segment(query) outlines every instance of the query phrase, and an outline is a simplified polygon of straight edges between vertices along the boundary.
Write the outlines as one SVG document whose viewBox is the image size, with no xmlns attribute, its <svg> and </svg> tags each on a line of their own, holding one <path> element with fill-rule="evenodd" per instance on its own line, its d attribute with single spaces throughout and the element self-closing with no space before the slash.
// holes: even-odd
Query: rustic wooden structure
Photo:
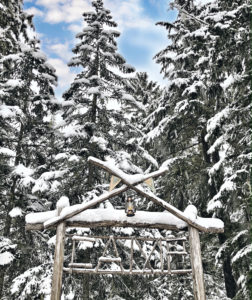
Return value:
<svg viewBox="0 0 252 300">
<path fill-rule="evenodd" d="M 152 177 L 153 178 L 162 175 L 168 170 L 163 168 L 155 172 L 145 175 L 139 174 L 130 176 L 109 163 L 90 157 L 89 162 L 104 169 L 113 175 L 121 179 L 122 186 L 104 194 L 97 198 L 87 203 L 80 204 L 69 207 L 65 203 L 59 202 L 57 210 L 43 213 L 30 214 L 26 216 L 26 230 L 41 230 L 56 227 L 56 240 L 52 286 L 51 300 L 59 300 L 61 293 L 63 271 L 71 273 L 108 274 L 135 275 L 164 275 L 192 273 L 193 281 L 194 296 L 195 300 L 206 300 L 205 293 L 200 243 L 199 235 L 199 231 L 207 233 L 218 233 L 224 231 L 224 226 L 222 220 L 201 218 L 197 216 L 197 210 L 193 205 L 189 205 L 184 212 L 177 209 L 152 193 L 146 192 L 139 184 Z M 147 241 L 152 239 L 141 237 L 87 236 L 72 236 L 73 245 L 71 261 L 67 268 L 63 266 L 65 231 L 67 227 L 127 227 L 156 228 L 174 230 L 184 230 L 188 229 L 190 250 L 188 254 L 185 246 L 186 238 L 168 239 L 162 238 L 158 239 L 154 239 L 154 244 L 149 255 L 144 252 L 140 241 Z M 127 217 L 124 211 L 118 210 L 113 214 L 111 210 L 101 209 L 90 209 L 94 206 L 127 190 L 132 189 L 142 196 L 152 201 L 156 204 L 164 208 L 166 212 L 159 213 L 155 212 L 145 212 L 137 211 L 135 217 Z M 75 243 L 83 241 L 94 243 L 96 239 L 106 239 L 103 255 L 99 257 L 96 265 L 75 262 Z M 178 255 L 184 257 L 190 253 L 191 269 L 171 269 L 171 256 Z M 130 252 L 129 261 L 125 264 L 119 256 L 116 242 L 119 240 L 130 240 Z M 160 253 L 160 264 L 157 269 L 153 268 L 150 263 L 150 257 L 155 249 L 159 249 Z M 138 266 L 134 259 L 134 250 L 136 247 L 144 259 L 142 266 Z M 171 243 L 183 243 L 182 251 L 175 251 L 170 249 Z M 111 270 L 104 270 L 101 266 L 108 263 L 118 265 L 117 269 Z M 115 252 L 113 257 L 105 255 L 110 245 Z"/>
</svg>

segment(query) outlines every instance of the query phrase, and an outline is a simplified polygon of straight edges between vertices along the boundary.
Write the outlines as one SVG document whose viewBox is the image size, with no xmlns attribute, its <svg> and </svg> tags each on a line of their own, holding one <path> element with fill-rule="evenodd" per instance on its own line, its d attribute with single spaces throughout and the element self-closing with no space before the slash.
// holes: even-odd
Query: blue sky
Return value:
<svg viewBox="0 0 252 300">
<path fill-rule="evenodd" d="M 167 11 L 169 0 L 104 0 L 105 7 L 111 10 L 112 15 L 118 26 L 118 30 L 122 33 L 118 41 L 119 53 L 123 55 L 129 64 L 133 65 L 137 71 L 144 71 L 148 72 L 150 79 L 155 80 L 163 84 L 165 84 L 160 73 L 160 66 L 156 64 L 152 59 L 154 55 L 168 45 L 167 33 L 163 27 L 154 25 L 159 21 L 174 21 L 177 14 L 173 11 Z M 46 53 L 50 63 L 56 68 L 59 81 L 56 91 L 56 95 L 60 98 L 62 93 L 68 88 L 79 70 L 67 67 L 67 63 L 72 56 L 71 50 L 76 42 L 75 35 L 83 29 L 82 13 L 91 9 L 90 0 L 24 0 L 24 8 L 35 16 L 34 19 L 36 30 L 41 41 L 42 50 Z"/>
</svg>

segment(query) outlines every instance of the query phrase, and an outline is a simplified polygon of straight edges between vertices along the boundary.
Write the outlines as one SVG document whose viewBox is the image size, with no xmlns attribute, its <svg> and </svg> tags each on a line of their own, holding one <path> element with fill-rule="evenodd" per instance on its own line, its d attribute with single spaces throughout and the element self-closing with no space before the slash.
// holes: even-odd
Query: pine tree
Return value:
<svg viewBox="0 0 252 300">
<path fill-rule="evenodd" d="M 49 207 L 50 203 L 44 198 L 37 195 L 32 195 L 32 188 L 36 183 L 41 174 L 49 170 L 47 158 L 50 154 L 50 140 L 53 133 L 50 123 L 52 114 L 56 108 L 53 87 L 56 83 L 55 69 L 47 63 L 45 55 L 39 49 L 39 42 L 36 36 L 31 16 L 23 12 L 22 1 L 4 1 L 1 5 L 0 20 L 1 33 L 0 42 L 1 46 L 0 55 L 0 114 L 1 134 L 0 149 L 1 175 L 2 179 L 0 192 L 1 208 L 1 233 L 0 252 L 3 269 L 0 280 L 0 289 L 1 297 L 15 297 L 15 299 L 24 299 L 31 296 L 33 290 L 32 285 L 36 286 L 41 278 L 38 269 L 45 269 L 41 263 L 47 254 L 43 251 L 39 252 L 38 248 L 33 249 L 33 245 L 39 241 L 42 248 L 45 241 L 38 237 L 34 238 L 24 230 L 24 215 L 30 211 L 39 211 Z M 33 282 L 29 282 L 29 275 L 38 273 Z M 44 295 L 42 285 L 41 289 L 36 291 L 36 295 Z M 29 267 L 35 267 L 29 271 Z M 17 285 L 18 281 L 22 285 Z M 13 282 L 12 291 L 10 289 Z"/>
<path fill-rule="evenodd" d="M 63 96 L 65 100 L 63 116 L 64 123 L 62 133 L 64 140 L 65 157 L 67 157 L 69 174 L 68 192 L 69 199 L 75 198 L 78 202 L 83 200 L 84 193 L 97 187 L 96 193 L 100 193 L 104 189 L 103 185 L 108 179 L 104 181 L 93 167 L 87 164 L 87 156 L 94 156 L 104 160 L 107 156 L 113 159 L 119 164 L 124 165 L 126 171 L 135 172 L 140 171 L 131 163 L 137 160 L 137 154 L 143 150 L 139 149 L 137 139 L 141 134 L 131 123 L 129 118 L 121 111 L 133 99 L 126 91 L 129 81 L 123 77 L 123 73 L 134 72 L 134 68 L 128 65 L 125 60 L 117 51 L 116 39 L 121 34 L 114 28 L 118 25 L 113 21 L 109 10 L 105 9 L 102 1 L 92 1 L 94 11 L 85 13 L 83 15 L 86 26 L 77 36 L 80 41 L 73 50 L 75 55 L 68 65 L 72 67 L 79 66 L 83 67 L 83 71 L 77 75 L 69 90 L 65 92 Z"/>
<path fill-rule="evenodd" d="M 191 1 L 175 1 L 175 6 L 179 8 L 179 16 L 176 22 L 172 24 L 165 22 L 159 23 L 167 28 L 172 44 L 157 55 L 157 62 L 161 63 L 163 72 L 170 82 L 168 87 L 167 94 L 154 114 L 160 121 L 156 127 L 155 123 L 147 135 L 146 140 L 159 153 L 162 159 L 174 157 L 178 166 L 172 169 L 174 176 L 170 180 L 166 191 L 171 195 L 167 198 L 178 207 L 183 207 L 188 200 L 197 205 L 200 215 L 207 215 L 212 212 L 225 221 L 225 234 L 219 236 L 219 242 L 222 246 L 216 255 L 222 264 L 227 296 L 237 299 L 249 298 L 248 278 L 249 266 L 248 259 L 251 248 L 249 241 L 249 228 L 250 216 L 248 210 L 249 189 L 250 185 L 248 179 L 248 158 L 251 154 L 249 132 L 249 98 L 251 93 L 249 82 L 250 69 L 248 60 L 249 18 L 248 2 L 235 1 L 231 4 L 224 1 L 216 1 L 206 5 L 195 7 Z M 219 247 L 216 238 L 213 247 L 216 252 Z M 207 270 L 214 262 L 214 256 L 208 263 Z M 210 241 L 203 242 L 203 248 L 207 247 Z M 208 278 L 207 286 L 212 279 Z M 238 264 L 243 267 L 237 269 Z M 208 287 L 207 293 L 211 292 Z"/>
<path fill-rule="evenodd" d="M 109 159 L 115 162 L 117 166 L 129 174 L 142 173 L 142 169 L 135 165 L 139 165 L 143 168 L 147 168 L 154 162 L 145 149 L 139 145 L 139 139 L 144 134 L 131 123 L 130 116 L 124 112 L 131 106 L 136 106 L 136 101 L 129 91 L 130 85 L 129 79 L 125 78 L 123 74 L 132 73 L 135 69 L 126 63 L 125 59 L 117 52 L 117 44 L 116 40 L 120 34 L 115 28 L 117 24 L 113 21 L 110 11 L 105 8 L 102 0 L 92 1 L 93 11 L 83 13 L 85 25 L 82 31 L 75 36 L 80 40 L 73 50 L 75 55 L 69 63 L 69 67 L 81 67 L 82 71 L 77 75 L 71 86 L 63 95 L 64 100 L 63 104 L 62 123 L 60 127 L 62 153 L 58 153 L 55 158 L 60 170 L 66 171 L 66 175 L 61 181 L 60 191 L 63 191 L 69 197 L 71 204 L 86 202 L 109 189 L 109 175 L 102 172 L 88 163 L 87 158 L 93 156 L 103 160 Z M 126 280 L 117 276 L 100 280 L 92 280 L 86 275 L 77 279 L 74 284 L 75 296 L 84 298 L 93 297 L 97 299 L 105 299 L 113 296 L 112 290 L 121 294 L 126 291 L 125 287 L 120 291 L 118 289 L 133 282 L 130 278 Z M 101 253 L 100 245 L 93 251 L 80 244 L 77 259 L 89 261 Z M 118 197 L 109 202 L 105 202 L 105 208 L 113 206 L 124 208 L 124 200 Z M 72 280 L 68 276 L 63 290 L 67 293 L 72 285 L 66 283 Z M 96 234 L 102 231 L 96 230 Z M 94 229 L 89 232 L 94 233 Z"/>
</svg>

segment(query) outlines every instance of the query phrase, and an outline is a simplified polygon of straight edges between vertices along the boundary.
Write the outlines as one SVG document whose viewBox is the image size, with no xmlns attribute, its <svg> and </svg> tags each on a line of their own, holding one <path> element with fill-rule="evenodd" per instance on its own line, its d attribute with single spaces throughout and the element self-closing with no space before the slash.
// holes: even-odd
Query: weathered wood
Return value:
<svg viewBox="0 0 252 300">
<path fill-rule="evenodd" d="M 90 263 L 69 263 L 68 267 L 73 268 L 77 268 L 92 269 L 93 267 L 94 266 Z"/>
<path fill-rule="evenodd" d="M 199 234 L 198 230 L 190 226 L 189 227 L 189 234 L 190 256 L 192 269 L 193 285 L 194 296 L 194 300 L 206 300 L 204 283 L 203 268 L 202 264 L 201 251 Z"/>
<path fill-rule="evenodd" d="M 178 228 L 178 227 L 174 225 L 170 225 L 159 223 L 154 224 L 140 223 L 131 223 L 130 220 L 128 222 L 116 221 L 104 221 L 96 222 L 76 221 L 72 222 L 68 220 L 65 222 L 67 227 L 79 227 L 88 228 L 109 227 L 124 227 L 141 228 L 145 228 L 147 227 L 153 229 L 163 229 L 175 231 L 186 231 L 188 227 L 182 228 Z M 35 230 L 44 230 L 44 224 L 42 223 L 31 224 L 27 223 L 25 227 L 26 231 Z M 52 229 L 56 227 L 56 225 L 54 225 L 49 227 Z M 223 231 L 218 231 L 221 232 Z"/>
<path fill-rule="evenodd" d="M 122 187 L 115 189 L 114 190 L 104 194 L 97 198 L 86 203 L 78 205 L 79 208 L 71 212 L 70 212 L 63 216 L 56 218 L 50 222 L 45 224 L 44 225 L 44 229 L 46 229 L 54 226 L 78 214 L 94 206 L 103 202 L 108 199 L 118 195 L 128 190 L 130 188 L 126 185 L 123 185 Z M 167 167 L 162 169 L 145 175 L 144 175 L 138 180 L 134 181 L 133 185 L 137 185 L 141 183 L 150 178 L 153 178 L 161 175 L 168 171 Z"/>
<path fill-rule="evenodd" d="M 51 300 L 60 300 L 61 298 L 62 279 L 63 271 L 64 251 L 65 237 L 65 233 L 66 225 L 63 221 L 62 223 L 58 224 L 56 232 L 56 241 L 54 257 L 53 277 L 52 280 Z M 59 208 L 58 209 L 58 213 L 59 215 L 63 207 L 61 207 Z"/>
<path fill-rule="evenodd" d="M 107 262 L 111 263 L 114 262 L 119 263 L 121 262 L 121 258 L 119 257 L 113 257 L 115 258 L 109 257 L 101 257 L 97 260 L 100 262 L 102 262 L 109 263 Z"/>
<path fill-rule="evenodd" d="M 196 222 L 193 221 L 189 218 L 185 216 L 185 214 L 170 204 L 153 194 L 150 194 L 146 192 L 142 189 L 131 183 L 129 181 L 127 178 L 125 178 L 127 174 L 123 173 L 121 170 L 115 168 L 111 169 L 111 167 L 104 162 L 98 159 L 91 157 L 89 157 L 89 161 L 98 166 L 109 172 L 111 174 L 115 176 L 116 176 L 122 180 L 122 182 L 142 196 L 145 197 L 153 202 L 158 205 L 162 207 L 174 215 L 178 218 L 184 221 L 189 225 L 201 231 L 205 232 L 209 232 L 208 228 L 199 224 L 195 221 Z M 211 230 L 210 232 L 216 232 Z M 219 228 L 216 230 L 220 230 Z M 223 228 L 222 231 L 223 233 Z"/>
<path fill-rule="evenodd" d="M 94 274 L 109 274 L 128 275 L 162 275 L 181 274 L 185 274 L 192 273 L 191 269 L 171 270 L 170 273 L 166 270 L 163 271 L 159 270 L 153 270 L 153 271 L 149 269 L 143 270 L 134 270 L 130 271 L 130 269 L 118 270 L 109 270 L 97 269 L 99 270 L 93 269 L 71 268 L 63 268 L 64 271 L 70 273 L 75 273 Z"/>
<path fill-rule="evenodd" d="M 167 265 L 168 273 L 171 274 L 171 258 L 169 254 L 168 254 L 170 251 L 170 245 L 168 241 L 166 242 L 167 254 Z"/>
<path fill-rule="evenodd" d="M 156 238 L 149 237 L 135 236 L 113 236 L 114 239 L 129 240 L 133 239 L 137 240 L 150 241 L 155 241 L 158 239 Z M 187 239 L 186 237 L 176 238 L 169 238 L 161 237 L 163 238 L 159 238 L 159 240 L 164 241 L 174 242 L 177 241 L 187 241 Z M 112 236 L 104 235 L 100 235 L 96 236 L 87 236 L 84 238 L 97 239 L 110 239 L 111 237 Z M 77 237 L 84 237 L 82 236 L 73 235 L 69 234 L 66 234 L 67 237 L 77 239 Z"/>
</svg>

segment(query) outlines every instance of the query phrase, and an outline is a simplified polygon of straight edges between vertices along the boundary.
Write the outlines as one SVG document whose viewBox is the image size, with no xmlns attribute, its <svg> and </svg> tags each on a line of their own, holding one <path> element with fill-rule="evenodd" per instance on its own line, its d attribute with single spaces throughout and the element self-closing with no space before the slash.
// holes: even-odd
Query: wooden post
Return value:
<svg viewBox="0 0 252 300">
<path fill-rule="evenodd" d="M 199 233 L 199 231 L 195 228 L 191 226 L 188 226 L 189 234 L 190 254 L 192 270 L 193 282 L 194 299 L 197 300 L 206 300 L 205 290 L 204 283 L 203 268 L 202 264 L 201 251 Z"/>
<path fill-rule="evenodd" d="M 56 241 L 54 257 L 53 275 L 52 279 L 51 300 L 60 300 L 61 298 L 62 279 L 63 271 L 64 252 L 65 236 L 65 232 L 66 226 L 65 222 L 63 222 L 58 224 L 56 232 Z M 57 203 L 57 212 L 59 216 L 61 212 L 64 207 L 69 206 L 69 202 L 67 198 L 65 197 L 61 197 L 61 198 Z"/>
</svg>

